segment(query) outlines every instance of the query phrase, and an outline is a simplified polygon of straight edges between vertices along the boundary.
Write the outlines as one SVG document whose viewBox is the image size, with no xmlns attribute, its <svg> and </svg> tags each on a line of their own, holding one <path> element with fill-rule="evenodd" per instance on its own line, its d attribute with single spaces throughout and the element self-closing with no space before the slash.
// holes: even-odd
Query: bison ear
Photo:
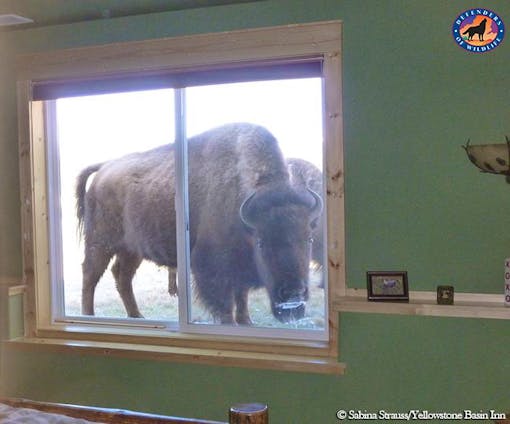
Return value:
<svg viewBox="0 0 510 424">
<path fill-rule="evenodd" d="M 252 204 L 252 201 L 256 193 L 255 192 L 245 199 L 241 205 L 239 210 L 240 218 L 243 224 L 251 231 L 255 231 L 255 214 L 254 208 Z"/>
</svg>

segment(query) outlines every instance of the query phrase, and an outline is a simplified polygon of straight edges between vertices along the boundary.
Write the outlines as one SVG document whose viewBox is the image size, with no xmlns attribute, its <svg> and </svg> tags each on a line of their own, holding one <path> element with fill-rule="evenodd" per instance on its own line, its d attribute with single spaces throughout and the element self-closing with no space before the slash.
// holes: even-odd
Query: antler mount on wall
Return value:
<svg viewBox="0 0 510 424">
<path fill-rule="evenodd" d="M 488 173 L 502 175 L 506 175 L 506 182 L 510 184 L 510 140 L 508 136 L 506 136 L 506 143 L 497 144 L 475 145 L 470 145 L 469 139 L 466 145 L 462 146 L 465 150 L 470 161 L 484 173 Z"/>
</svg>

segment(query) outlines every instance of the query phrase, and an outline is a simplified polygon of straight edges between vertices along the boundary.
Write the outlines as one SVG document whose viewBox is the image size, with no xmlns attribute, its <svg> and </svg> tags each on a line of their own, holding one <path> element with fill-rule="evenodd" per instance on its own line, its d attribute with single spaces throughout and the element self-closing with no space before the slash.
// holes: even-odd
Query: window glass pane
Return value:
<svg viewBox="0 0 510 424">
<path fill-rule="evenodd" d="M 324 249 L 323 191 L 322 78 L 299 79 L 242 83 L 186 88 L 186 119 L 188 144 L 191 288 L 192 292 L 189 322 L 199 324 L 253 324 L 258 327 L 324 330 L 326 321 Z"/>
<path fill-rule="evenodd" d="M 143 152 L 175 141 L 173 90 L 159 90 L 58 99 L 56 105 L 59 162 L 54 166 L 54 186 L 60 181 L 60 190 L 55 194 L 54 207 L 56 211 L 52 229 L 53 235 L 61 233 L 61 248 L 62 264 L 57 260 L 52 269 L 53 279 L 62 283 L 64 296 L 61 303 L 67 316 L 82 315 L 82 278 L 92 283 L 100 277 L 94 297 L 95 316 L 125 318 L 127 314 L 116 285 L 112 271 L 116 271 L 121 287 L 129 287 L 132 273 L 136 271 L 133 281 L 134 294 L 140 312 L 145 318 L 176 321 L 178 316 L 176 296 L 169 296 L 170 283 L 167 269 L 155 264 L 166 265 L 174 260 L 175 247 L 168 249 L 167 245 L 175 245 L 175 229 L 151 224 L 151 218 L 159 213 L 160 219 L 171 222 L 174 215 L 173 196 L 168 193 L 168 203 L 160 194 L 160 185 L 169 186 L 168 180 L 146 178 L 155 160 L 160 162 L 166 155 L 172 163 L 172 156 L 168 149 L 158 153 L 151 159 L 146 156 L 125 156 L 137 152 Z M 94 174 L 86 171 L 84 200 L 83 237 L 79 237 L 76 207 L 77 176 L 89 166 L 111 160 Z M 142 199 L 136 187 L 150 188 L 154 197 Z M 88 246 L 85 264 L 82 272 L 86 242 Z M 59 246 L 60 240 L 53 240 L 53 246 Z M 129 303 L 129 288 L 125 297 Z"/>
</svg>

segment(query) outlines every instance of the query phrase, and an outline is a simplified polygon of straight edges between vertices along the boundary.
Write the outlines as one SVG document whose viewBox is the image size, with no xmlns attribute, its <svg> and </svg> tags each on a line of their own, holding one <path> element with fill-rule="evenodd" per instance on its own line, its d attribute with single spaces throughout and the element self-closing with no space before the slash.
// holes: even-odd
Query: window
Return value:
<svg viewBox="0 0 510 424">
<path fill-rule="evenodd" d="M 337 319 L 330 305 L 344 290 L 340 57 L 340 27 L 338 22 L 321 23 L 75 49 L 72 62 L 57 66 L 71 51 L 31 55 L 20 59 L 20 103 L 23 198 L 25 278 L 31 314 L 27 314 L 29 335 L 112 341 L 111 334 L 131 343 L 219 348 L 258 352 L 296 353 L 336 358 Z M 271 41 L 285 39 L 284 46 Z"/>
<path fill-rule="evenodd" d="M 196 253 L 194 247 L 177 249 L 175 235 L 184 224 L 171 217 L 172 224 L 166 225 L 168 210 L 175 210 L 173 195 L 164 191 L 164 186 L 174 186 L 178 179 L 170 169 L 166 176 L 163 162 L 174 159 L 179 168 L 175 154 L 174 90 L 166 89 L 57 99 L 54 114 L 48 114 L 58 131 L 47 140 L 55 165 L 48 168 L 51 183 L 49 187 L 59 192 L 60 196 L 51 196 L 50 210 L 61 210 L 60 216 L 53 215 L 49 226 L 55 252 L 61 252 L 61 258 L 56 257 L 52 271 L 57 292 L 64 302 L 54 301 L 54 317 L 60 321 L 75 320 L 81 315 L 82 283 L 87 272 L 102 274 L 94 296 L 95 316 L 116 318 L 144 316 L 170 328 L 183 328 L 185 324 L 214 324 L 219 318 L 211 315 L 217 303 L 230 293 L 227 287 L 218 287 L 214 293 L 200 293 L 197 289 L 207 290 L 209 281 L 217 273 L 235 281 L 244 279 L 235 263 L 240 255 L 248 255 L 247 262 L 253 262 L 250 243 L 243 247 L 243 241 L 251 237 L 251 229 L 239 227 L 239 202 L 258 189 L 254 186 L 244 189 L 233 185 L 234 181 L 269 166 L 274 157 L 260 159 L 258 154 L 248 151 L 239 153 L 239 159 L 249 161 L 239 168 L 235 160 L 227 165 L 220 165 L 218 161 L 226 161 L 240 145 L 226 146 L 219 157 L 213 158 L 214 145 L 222 146 L 225 138 L 238 131 L 251 131 L 263 126 L 273 133 L 280 147 L 273 154 L 283 152 L 297 194 L 315 200 L 305 189 L 311 185 L 322 199 L 322 79 L 312 78 L 248 82 L 195 87 L 178 90 L 186 99 L 186 107 L 178 118 L 185 123 L 183 128 L 190 141 L 186 192 L 186 197 L 194 200 L 183 206 L 201 223 L 190 222 L 190 232 L 214 245 L 208 252 Z M 263 279 L 249 293 L 251 327 L 241 330 L 246 332 L 258 327 L 314 330 L 309 336 L 325 336 L 326 309 L 324 300 L 323 265 L 323 230 L 322 226 L 305 232 L 303 253 L 296 251 L 295 246 L 278 245 L 275 249 L 288 251 L 277 268 L 285 266 L 297 252 L 310 263 L 312 250 L 318 252 L 311 270 L 312 284 L 308 284 L 309 300 L 304 316 L 284 323 L 275 318 L 269 305 Z M 224 258 L 225 265 L 212 263 L 205 266 L 202 286 L 191 284 L 191 270 L 197 268 L 191 259 L 189 269 L 181 273 L 179 280 L 189 282 L 179 295 L 192 301 L 180 303 L 187 310 L 181 316 L 176 295 L 174 266 L 178 261 L 180 251 L 185 264 L 193 255 L 196 261 L 203 261 L 202 254 Z M 83 183 L 91 183 L 93 190 L 82 193 L 83 202 L 89 201 L 89 209 L 83 212 L 90 221 L 81 238 L 76 235 L 75 189 L 77 177 L 84 168 L 111 160 L 97 172 L 103 183 L 95 182 L 94 174 L 84 174 Z M 149 189 L 151 175 L 142 169 L 134 170 L 147 154 L 141 153 L 132 161 L 117 160 L 125 155 L 156 148 L 165 144 L 169 147 L 154 162 L 153 166 L 161 166 L 160 187 L 147 198 L 143 189 Z M 125 306 L 120 301 L 113 275 L 103 270 L 108 267 L 116 272 L 141 258 L 146 260 L 134 276 L 136 292 L 133 300 L 124 295 Z M 204 222 L 216 220 L 214 210 L 203 208 L 213 195 L 223 208 L 238 197 L 229 216 L 221 211 L 223 226 L 211 223 L 212 229 L 203 228 Z M 210 141 L 212 152 L 195 154 L 195 136 L 213 134 L 224 127 L 222 138 Z M 117 164 L 121 169 L 112 178 L 123 178 L 117 187 L 108 187 L 108 167 Z M 206 181 L 197 182 L 194 174 L 204 170 L 204 176 L 219 180 L 205 188 Z M 139 184 L 143 186 L 140 200 L 133 212 L 131 198 Z M 112 208 L 110 217 L 94 215 L 93 208 Z M 128 245 L 116 251 L 117 238 L 131 237 Z M 84 241 L 93 252 L 89 253 L 82 272 Z M 322 223 L 322 200 L 315 220 Z M 213 304 L 209 309 L 199 302 L 204 297 Z M 112 203 L 126 191 L 118 208 Z M 133 171 L 138 173 L 135 187 L 130 177 Z M 103 247 L 106 251 L 99 257 L 90 257 Z M 114 190 L 103 198 L 100 189 Z M 258 241 L 257 250 L 268 249 Z M 289 319 L 296 308 L 288 307 Z M 142 223 L 153 226 L 159 230 L 147 229 Z M 120 220 L 124 223 L 121 227 L 111 224 Z M 304 221 L 304 227 L 318 224 Z M 228 238 L 222 238 L 222 231 L 228 231 Z M 281 240 L 275 225 L 276 240 Z M 131 258 L 136 252 L 141 252 L 135 260 Z M 230 332 L 231 328 L 222 328 L 221 332 Z M 121 265 L 109 266 L 111 260 Z M 150 209 L 145 210 L 140 202 Z"/>
</svg>

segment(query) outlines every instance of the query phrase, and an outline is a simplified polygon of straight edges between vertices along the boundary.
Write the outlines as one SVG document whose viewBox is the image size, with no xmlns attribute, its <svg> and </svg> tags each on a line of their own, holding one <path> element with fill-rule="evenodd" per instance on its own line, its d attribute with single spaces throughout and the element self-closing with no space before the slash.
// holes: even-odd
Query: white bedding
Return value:
<svg viewBox="0 0 510 424">
<path fill-rule="evenodd" d="M 63 415 L 41 412 L 33 409 L 23 408 L 16 408 L 0 403 L 0 423 L 3 424 L 88 424 L 93 423 L 90 421 L 69 417 Z"/>
</svg>

